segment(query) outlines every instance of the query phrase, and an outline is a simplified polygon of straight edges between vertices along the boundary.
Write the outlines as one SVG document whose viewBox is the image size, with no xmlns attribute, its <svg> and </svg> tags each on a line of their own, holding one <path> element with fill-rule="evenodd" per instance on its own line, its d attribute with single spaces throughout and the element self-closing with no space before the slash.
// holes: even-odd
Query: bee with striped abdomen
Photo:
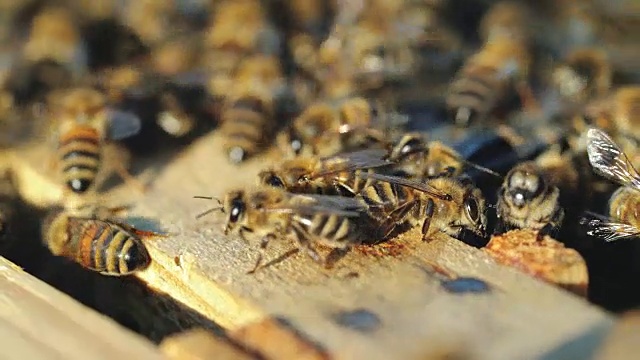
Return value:
<svg viewBox="0 0 640 360">
<path fill-rule="evenodd" d="M 255 272 L 262 262 L 264 252 L 270 241 L 290 238 L 316 262 L 327 265 L 327 261 L 315 250 L 315 245 L 321 245 L 339 251 L 346 251 L 353 245 L 360 243 L 366 235 L 360 221 L 365 215 L 365 207 L 359 202 L 350 198 L 334 196 L 291 194 L 282 189 L 270 187 L 264 187 L 252 190 L 235 190 L 227 193 L 221 207 L 207 211 L 207 213 L 216 209 L 223 211 L 227 217 L 224 229 L 225 234 L 239 234 L 244 240 L 249 238 L 260 241 L 260 253 L 254 267 L 249 273 Z"/>
<path fill-rule="evenodd" d="M 288 157 L 301 156 L 328 156 L 378 145 L 384 144 L 384 134 L 377 128 L 390 128 L 399 126 L 405 122 L 407 118 L 398 114 L 386 111 L 381 103 L 370 101 L 362 97 L 352 96 L 346 98 L 332 101 L 319 101 L 310 105 L 297 117 L 293 121 L 289 128 L 279 135 L 277 141 L 282 152 Z"/>
<path fill-rule="evenodd" d="M 43 225 L 43 240 L 52 253 L 57 256 L 63 256 L 74 261 L 87 269 L 111 276 L 122 276 L 146 269 L 152 260 L 143 242 L 145 238 L 165 236 L 157 233 L 135 229 L 131 226 L 111 218 L 110 215 L 122 209 L 95 208 L 86 213 L 73 213 L 63 210 L 55 210 L 48 216 Z"/>
<path fill-rule="evenodd" d="M 115 171 L 126 181 L 134 181 L 122 162 L 123 158 L 115 158 L 117 152 L 112 151 L 110 142 L 132 136 L 139 132 L 141 125 L 140 119 L 132 113 L 123 112 L 108 108 L 103 94 L 91 88 L 75 88 L 55 95 L 51 100 L 50 109 L 50 117 L 56 135 L 57 149 L 57 157 L 54 161 L 54 165 L 58 168 L 66 188 L 76 194 L 84 194 L 91 189 L 95 189 L 111 172 Z"/>
<path fill-rule="evenodd" d="M 640 236 L 640 216 L 638 212 L 640 205 L 640 176 L 625 154 L 612 138 L 601 130 L 593 128 L 587 132 L 589 161 L 597 174 L 622 185 L 611 197 L 608 204 L 610 221 L 597 219 L 588 221 L 589 230 L 587 234 L 601 237 L 607 241 L 613 241 L 626 238 L 634 238 Z"/>
<path fill-rule="evenodd" d="M 461 176 L 466 168 L 471 167 L 495 176 L 501 176 L 489 169 L 464 159 L 456 150 L 451 147 L 446 145 L 439 141 L 428 141 L 423 133 L 411 132 L 402 136 L 393 146 L 389 152 L 387 159 L 395 163 L 395 168 L 407 176 L 419 180 L 425 180 L 431 178 L 444 176 L 449 177 L 457 177 Z"/>
<path fill-rule="evenodd" d="M 385 166 L 392 163 L 384 159 L 386 151 L 382 149 L 369 149 L 322 158 L 314 157 L 299 157 L 285 161 L 276 168 L 263 171 L 259 174 L 258 184 L 283 188 L 290 192 L 295 193 L 354 196 L 367 185 L 368 181 L 358 176 L 360 170 L 369 169 Z"/>
<path fill-rule="evenodd" d="M 256 56 L 244 60 L 240 66 L 235 77 L 235 83 L 228 92 L 223 102 L 221 132 L 225 138 L 224 150 L 231 162 L 237 164 L 262 151 L 267 147 L 267 141 L 277 127 L 276 114 L 278 110 L 277 102 L 284 90 L 284 80 L 278 59 L 271 56 Z"/>
<path fill-rule="evenodd" d="M 525 106 L 533 101 L 527 81 L 531 64 L 531 55 L 528 40 L 526 9 L 518 4 L 506 2 L 500 2 L 493 6 L 485 16 L 481 25 L 481 29 L 485 42 L 482 48 L 472 56 L 468 58 L 450 85 L 446 99 L 446 105 L 453 115 L 456 124 L 464 127 L 474 121 L 485 119 L 504 103 L 511 89 L 518 90 Z"/>
<path fill-rule="evenodd" d="M 399 225 L 408 224 L 413 227 L 421 225 L 423 242 L 429 239 L 441 232 L 454 237 L 459 237 L 463 231 L 469 231 L 483 238 L 486 234 L 487 218 L 485 212 L 485 200 L 483 194 L 469 180 L 445 177 L 434 178 L 423 183 L 399 177 L 372 173 L 365 173 L 360 176 L 374 181 L 357 195 L 356 199 L 366 204 L 368 208 L 368 215 L 377 228 L 376 232 L 379 240 L 387 239 Z"/>
</svg>

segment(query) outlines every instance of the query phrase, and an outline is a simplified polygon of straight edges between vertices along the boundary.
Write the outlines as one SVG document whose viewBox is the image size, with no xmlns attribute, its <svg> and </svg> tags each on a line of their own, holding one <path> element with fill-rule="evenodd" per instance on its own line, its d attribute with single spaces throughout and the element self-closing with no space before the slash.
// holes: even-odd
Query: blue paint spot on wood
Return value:
<svg viewBox="0 0 640 360">
<path fill-rule="evenodd" d="M 365 309 L 355 309 L 357 310 L 343 311 L 334 314 L 334 318 L 337 323 L 342 326 L 348 328 L 361 332 L 371 332 L 376 330 L 381 324 L 380 318 L 374 313 Z"/>
<path fill-rule="evenodd" d="M 446 280 L 441 283 L 442 287 L 447 291 L 451 293 L 459 294 L 470 293 L 482 293 L 489 292 L 491 289 L 489 285 L 484 281 L 476 278 L 468 277 L 461 277 L 451 280 Z"/>
</svg>

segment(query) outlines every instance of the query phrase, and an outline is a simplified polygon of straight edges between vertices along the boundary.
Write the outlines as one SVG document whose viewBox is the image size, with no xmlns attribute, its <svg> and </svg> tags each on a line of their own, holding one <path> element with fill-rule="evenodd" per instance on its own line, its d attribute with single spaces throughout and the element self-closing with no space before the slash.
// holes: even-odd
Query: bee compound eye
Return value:
<svg viewBox="0 0 640 360">
<path fill-rule="evenodd" d="M 245 207 L 244 203 L 239 199 L 234 199 L 236 200 L 233 200 L 229 214 L 229 222 L 233 223 L 237 222 L 242 215 L 244 211 Z"/>
<path fill-rule="evenodd" d="M 470 219 L 475 222 L 479 220 L 480 214 L 478 205 L 477 201 L 473 198 L 468 198 L 470 199 L 465 200 L 465 209 Z"/>
<path fill-rule="evenodd" d="M 283 188 L 285 187 L 284 183 L 280 177 L 276 175 L 272 174 L 273 175 L 268 176 L 266 180 L 266 184 L 270 186 L 276 187 Z"/>
</svg>

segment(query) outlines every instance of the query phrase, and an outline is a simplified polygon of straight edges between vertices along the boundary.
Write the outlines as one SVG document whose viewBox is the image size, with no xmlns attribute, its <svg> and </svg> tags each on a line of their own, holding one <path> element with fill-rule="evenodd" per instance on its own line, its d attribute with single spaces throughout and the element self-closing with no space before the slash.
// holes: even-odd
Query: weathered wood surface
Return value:
<svg viewBox="0 0 640 360">
<path fill-rule="evenodd" d="M 196 221 L 195 215 L 216 204 L 204 200 L 192 199 L 193 195 L 209 195 L 222 197 L 228 188 L 255 184 L 256 173 L 275 158 L 258 158 L 238 168 L 228 164 L 221 155 L 221 138 L 213 133 L 201 139 L 154 175 L 150 191 L 142 197 L 121 186 L 112 192 L 111 202 L 135 203 L 132 214 L 161 219 L 162 228 L 176 236 L 149 241 L 148 246 L 154 261 L 153 266 L 138 275 L 153 288 L 167 293 L 228 329 L 231 336 L 251 349 L 256 341 L 241 337 L 242 330 L 271 318 L 283 319 L 314 347 L 309 358 L 324 357 L 382 359 L 398 358 L 409 359 L 439 358 L 451 352 L 481 359 L 533 358 L 542 355 L 596 327 L 609 327 L 613 321 L 612 317 L 583 300 L 512 269 L 498 265 L 487 255 L 458 241 L 443 236 L 425 244 L 419 241 L 415 231 L 405 234 L 390 244 L 370 249 L 354 249 L 331 270 L 322 269 L 303 254 L 295 253 L 252 275 L 245 274 L 255 262 L 257 244 L 247 244 L 237 237 L 226 237 L 221 234 L 223 216 L 217 213 Z M 445 269 L 448 277 L 465 276 L 476 277 L 487 281 L 493 290 L 489 293 L 460 295 L 446 292 L 441 285 L 443 277 L 435 268 Z M 275 260 L 292 249 L 292 244 L 274 242 L 270 247 L 266 261 Z M 282 352 L 269 358 L 287 358 Z M 284 352 L 289 344 L 274 347 Z"/>
<path fill-rule="evenodd" d="M 223 360 L 245 360 L 254 359 L 255 357 L 235 347 L 224 339 L 221 339 L 204 329 L 194 329 L 165 338 L 159 347 L 167 357 L 173 360 L 208 360 L 212 359 Z"/>
<path fill-rule="evenodd" d="M 163 355 L 147 340 L 117 324 L 112 320 L 89 309 L 37 279 L 25 273 L 21 269 L 0 256 L 0 359 L 28 359 L 32 360 L 47 359 L 150 359 L 164 359 Z"/>
</svg>

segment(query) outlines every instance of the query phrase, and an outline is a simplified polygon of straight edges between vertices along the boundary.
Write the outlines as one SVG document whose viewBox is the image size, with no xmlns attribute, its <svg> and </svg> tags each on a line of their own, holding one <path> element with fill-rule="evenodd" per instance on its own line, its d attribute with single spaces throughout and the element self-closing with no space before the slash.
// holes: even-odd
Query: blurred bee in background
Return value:
<svg viewBox="0 0 640 360">
<path fill-rule="evenodd" d="M 607 241 L 613 241 L 628 238 L 634 238 L 640 236 L 640 223 L 637 209 L 640 207 L 640 176 L 623 151 L 605 132 L 599 129 L 592 128 L 587 132 L 589 160 L 595 173 L 622 185 L 610 198 L 608 206 L 610 220 L 594 219 L 590 220 L 584 219 L 589 227 L 588 235 L 600 237 Z"/>
<path fill-rule="evenodd" d="M 439 177 L 460 177 L 466 169 L 471 167 L 495 176 L 500 177 L 499 174 L 487 168 L 466 160 L 455 150 L 439 141 L 427 141 L 425 134 L 415 132 L 411 132 L 403 135 L 393 146 L 388 154 L 387 159 L 395 163 L 394 168 L 406 176 L 418 180 L 424 180 Z"/>
<path fill-rule="evenodd" d="M 553 70 L 552 77 L 552 82 L 562 98 L 576 105 L 584 105 L 587 101 L 605 96 L 609 91 L 611 87 L 613 74 L 613 70 L 605 52 L 598 48 L 579 48 L 570 52 L 562 63 Z"/>
<path fill-rule="evenodd" d="M 295 241 L 299 249 L 304 251 L 315 261 L 326 266 L 328 261 L 317 252 L 315 245 L 327 247 L 334 250 L 343 251 L 347 250 L 352 246 L 360 243 L 367 234 L 359 221 L 365 215 L 365 209 L 361 203 L 351 198 L 332 196 L 291 194 L 279 188 L 266 187 L 252 190 L 236 190 L 228 192 L 221 207 L 207 211 L 221 210 L 227 217 L 224 229 L 225 234 L 239 234 L 244 240 L 254 239 L 260 241 L 260 252 L 254 267 L 249 273 L 255 272 L 262 263 L 263 255 L 270 241 L 289 238 Z"/>
<path fill-rule="evenodd" d="M 473 185 L 469 179 L 440 177 L 421 182 L 414 181 L 400 177 L 369 172 L 359 175 L 367 179 L 375 180 L 372 184 L 366 187 L 355 197 L 366 204 L 369 210 L 368 214 L 377 228 L 378 239 L 382 240 L 388 238 L 399 226 L 409 224 L 412 228 L 421 224 L 422 238 L 424 242 L 436 234 L 441 232 L 454 237 L 460 237 L 465 230 L 481 237 L 486 237 L 487 218 L 485 212 L 485 200 L 481 191 Z"/>
<path fill-rule="evenodd" d="M 282 50 L 281 46 L 282 42 L 281 35 L 269 20 L 259 0 L 235 0 L 233 1 L 222 1 L 216 4 L 210 23 L 210 28 L 206 31 L 204 42 L 205 52 L 203 60 L 209 74 L 208 89 L 211 95 L 216 98 L 223 98 L 235 80 L 235 75 L 239 65 L 243 63 L 243 59 L 255 55 L 262 55 L 266 58 L 270 57 L 279 58 Z"/>
<path fill-rule="evenodd" d="M 391 163 L 383 158 L 387 151 L 381 149 L 370 149 L 341 154 L 324 158 L 312 157 L 299 157 L 285 161 L 277 167 L 259 172 L 257 184 L 282 188 L 293 193 L 298 193 L 332 195 L 339 195 L 353 197 L 370 183 L 366 180 L 357 176 L 360 170 L 376 168 L 386 166 Z"/>
<path fill-rule="evenodd" d="M 629 85 L 620 87 L 615 90 L 607 96 L 603 98 L 593 100 L 587 104 L 582 114 L 575 117 L 573 123 L 573 133 L 576 134 L 571 139 L 571 146 L 579 151 L 584 151 L 588 145 L 585 137 L 589 126 L 595 126 L 609 133 L 622 147 L 631 159 L 632 163 L 636 164 L 640 161 L 639 156 L 636 150 L 638 142 L 640 138 L 639 114 L 640 104 L 640 86 Z"/>
<path fill-rule="evenodd" d="M 118 9 L 118 13 L 120 21 L 127 26 L 132 29 L 143 42 L 148 45 L 154 44 L 167 38 L 176 26 L 175 22 L 176 18 L 176 12 L 175 5 L 173 0 L 142 0 L 140 1 L 127 1 Z"/>
<path fill-rule="evenodd" d="M 532 94 L 528 84 L 528 78 L 532 60 L 529 45 L 529 19 L 527 9 L 521 4 L 510 2 L 500 2 L 493 5 L 484 17 L 480 26 L 480 33 L 485 42 L 480 50 L 468 58 L 450 85 L 446 97 L 446 106 L 452 114 L 456 124 L 460 126 L 466 126 L 477 120 L 482 120 L 494 113 L 499 106 L 505 104 L 510 90 L 515 89 L 519 94 L 525 108 L 535 106 Z"/>
<path fill-rule="evenodd" d="M 227 91 L 221 112 L 221 124 L 220 132 L 225 137 L 224 150 L 231 162 L 237 164 L 265 149 L 268 145 L 267 141 L 275 132 L 279 125 L 276 116 L 278 109 L 278 102 L 284 92 L 285 83 L 278 59 L 274 57 L 257 55 L 243 61 L 234 78 L 234 82 Z"/>
<path fill-rule="evenodd" d="M 43 222 L 42 237 L 46 245 L 53 255 L 66 257 L 87 269 L 109 276 L 120 276 L 129 275 L 147 268 L 151 262 L 151 258 L 144 244 L 144 240 L 153 237 L 166 236 L 155 232 L 138 230 L 114 217 L 122 208 L 110 209 L 97 207 L 76 212 L 71 212 L 59 209 L 52 210 Z"/>
<path fill-rule="evenodd" d="M 133 184 L 138 184 L 128 172 L 125 159 L 115 151 L 110 142 L 132 136 L 139 132 L 141 126 L 140 119 L 132 113 L 123 112 L 108 108 L 105 103 L 105 98 L 103 94 L 93 88 L 76 88 L 50 95 L 49 115 L 53 130 L 56 135 L 57 149 L 56 158 L 52 164 L 57 168 L 64 182 L 66 189 L 76 194 L 85 194 L 89 189 L 94 189 L 105 180 L 114 170 L 126 181 Z"/>
<path fill-rule="evenodd" d="M 278 136 L 277 141 L 281 151 L 288 157 L 303 156 L 328 156 L 340 153 L 383 144 L 385 136 L 390 136 L 382 132 L 386 130 L 394 130 L 398 129 L 407 122 L 407 118 L 399 114 L 389 111 L 381 101 L 370 101 L 362 97 L 354 96 L 334 101 L 319 101 L 309 106 L 297 117 L 293 121 L 288 128 Z"/>
</svg>

